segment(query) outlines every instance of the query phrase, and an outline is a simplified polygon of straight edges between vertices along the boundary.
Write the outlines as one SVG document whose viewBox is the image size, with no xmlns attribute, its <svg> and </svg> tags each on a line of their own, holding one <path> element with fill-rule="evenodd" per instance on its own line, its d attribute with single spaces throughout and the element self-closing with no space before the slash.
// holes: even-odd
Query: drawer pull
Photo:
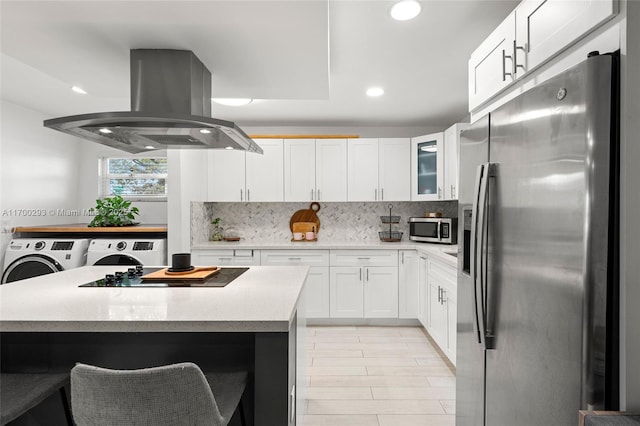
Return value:
<svg viewBox="0 0 640 426">
<path fill-rule="evenodd" d="M 292 261 L 295 260 L 299 261 L 303 259 L 300 257 L 290 257 L 287 259 Z"/>
<path fill-rule="evenodd" d="M 361 260 L 370 260 L 370 257 L 359 257 L 356 259 Z"/>
</svg>

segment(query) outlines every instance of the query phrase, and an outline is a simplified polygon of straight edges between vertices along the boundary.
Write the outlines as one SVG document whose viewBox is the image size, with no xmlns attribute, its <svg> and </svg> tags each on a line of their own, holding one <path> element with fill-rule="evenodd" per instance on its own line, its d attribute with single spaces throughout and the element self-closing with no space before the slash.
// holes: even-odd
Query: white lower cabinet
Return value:
<svg viewBox="0 0 640 426">
<path fill-rule="evenodd" d="M 330 317 L 335 318 L 398 318 L 398 257 L 397 250 L 330 250 Z"/>
<path fill-rule="evenodd" d="M 261 265 L 302 265 L 310 267 L 306 283 L 305 296 L 306 318 L 327 318 L 330 316 L 329 301 L 330 296 L 329 281 L 329 250 L 261 250 Z"/>
<path fill-rule="evenodd" d="M 415 250 L 398 250 L 399 259 L 398 276 L 398 288 L 399 294 L 398 313 L 399 318 L 414 319 L 418 318 L 419 306 L 419 278 L 418 255 Z"/>
<path fill-rule="evenodd" d="M 398 318 L 398 290 L 397 267 L 357 267 L 330 267 L 330 316 L 334 318 Z"/>
<path fill-rule="evenodd" d="M 244 249 L 232 249 L 210 250 L 200 250 L 194 249 L 191 253 L 191 261 L 194 266 L 243 266 L 260 265 L 260 250 Z"/>
<path fill-rule="evenodd" d="M 456 269 L 457 268 L 430 258 L 427 261 L 427 277 L 428 284 L 426 326 L 427 331 L 455 366 L 457 324 L 457 314 Z"/>
<path fill-rule="evenodd" d="M 364 284 L 362 278 L 362 267 L 330 267 L 330 316 L 333 318 L 360 318 L 364 317 Z"/>
<path fill-rule="evenodd" d="M 398 267 L 367 267 L 363 268 L 364 290 L 364 318 L 398 318 Z"/>
</svg>

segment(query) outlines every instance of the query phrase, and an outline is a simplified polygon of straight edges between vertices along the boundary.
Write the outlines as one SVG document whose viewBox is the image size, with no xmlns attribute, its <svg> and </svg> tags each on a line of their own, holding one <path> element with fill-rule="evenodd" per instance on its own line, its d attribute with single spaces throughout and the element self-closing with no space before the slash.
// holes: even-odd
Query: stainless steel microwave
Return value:
<svg viewBox="0 0 640 426">
<path fill-rule="evenodd" d="M 457 244 L 457 218 L 439 218 L 417 217 L 413 217 L 409 219 L 410 230 L 409 233 L 409 239 L 414 241 L 425 242 L 449 244 Z"/>
</svg>

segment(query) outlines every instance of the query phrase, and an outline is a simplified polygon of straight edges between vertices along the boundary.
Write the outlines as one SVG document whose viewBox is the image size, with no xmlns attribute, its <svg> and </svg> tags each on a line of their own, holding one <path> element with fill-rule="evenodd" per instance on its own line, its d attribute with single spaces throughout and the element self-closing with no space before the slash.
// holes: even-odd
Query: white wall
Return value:
<svg viewBox="0 0 640 426">
<path fill-rule="evenodd" d="M 72 137 L 43 127 L 43 120 L 51 117 L 3 100 L 1 104 L 0 159 L 0 199 L 2 228 L 21 226 L 70 223 L 76 222 L 60 212 L 78 210 L 81 154 L 78 141 Z M 0 255 L 4 257 L 4 250 L 12 235 L 4 232 L 2 236 Z"/>
<path fill-rule="evenodd" d="M 11 226 L 69 223 L 69 218 L 57 214 L 59 209 L 74 210 L 78 208 L 81 154 L 78 140 L 72 137 L 43 127 L 43 120 L 49 118 L 43 114 L 2 100 L 2 121 L 0 145 L 2 153 L 1 166 L 1 195 L 4 220 L 10 222 Z"/>
</svg>

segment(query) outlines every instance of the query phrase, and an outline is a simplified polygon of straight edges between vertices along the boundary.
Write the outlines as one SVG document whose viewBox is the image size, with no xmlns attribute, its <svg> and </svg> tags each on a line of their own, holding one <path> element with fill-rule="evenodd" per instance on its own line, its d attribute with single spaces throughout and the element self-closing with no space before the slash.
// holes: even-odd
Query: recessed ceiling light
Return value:
<svg viewBox="0 0 640 426">
<path fill-rule="evenodd" d="M 145 148 L 151 150 L 151 149 L 155 149 L 155 147 L 150 145 L 146 145 L 148 146 L 145 146 Z"/>
<path fill-rule="evenodd" d="M 253 101 L 252 99 L 244 98 L 212 98 L 213 101 L 219 104 L 225 105 L 228 106 L 243 106 L 249 104 Z"/>
<path fill-rule="evenodd" d="M 380 87 L 371 87 L 367 89 L 366 94 L 371 97 L 378 97 L 384 94 L 384 89 Z"/>
<path fill-rule="evenodd" d="M 110 129 L 106 128 L 102 128 L 98 130 L 100 131 L 99 132 L 103 133 L 104 134 L 109 134 L 113 132 Z"/>
<path fill-rule="evenodd" d="M 81 88 L 77 86 L 72 86 L 71 90 L 75 92 L 75 93 L 82 94 L 87 94 L 87 92 Z"/>
<path fill-rule="evenodd" d="M 233 150 L 234 148 L 230 146 L 225 147 L 226 150 Z"/>
<path fill-rule="evenodd" d="M 212 132 L 211 131 L 207 129 L 202 129 L 201 128 L 200 133 L 204 134 L 208 134 Z"/>
<path fill-rule="evenodd" d="M 393 5 L 390 11 L 391 16 L 395 19 L 401 21 L 409 20 L 415 18 L 419 14 L 421 10 L 421 6 L 417 0 L 403 0 L 398 2 Z"/>
</svg>

